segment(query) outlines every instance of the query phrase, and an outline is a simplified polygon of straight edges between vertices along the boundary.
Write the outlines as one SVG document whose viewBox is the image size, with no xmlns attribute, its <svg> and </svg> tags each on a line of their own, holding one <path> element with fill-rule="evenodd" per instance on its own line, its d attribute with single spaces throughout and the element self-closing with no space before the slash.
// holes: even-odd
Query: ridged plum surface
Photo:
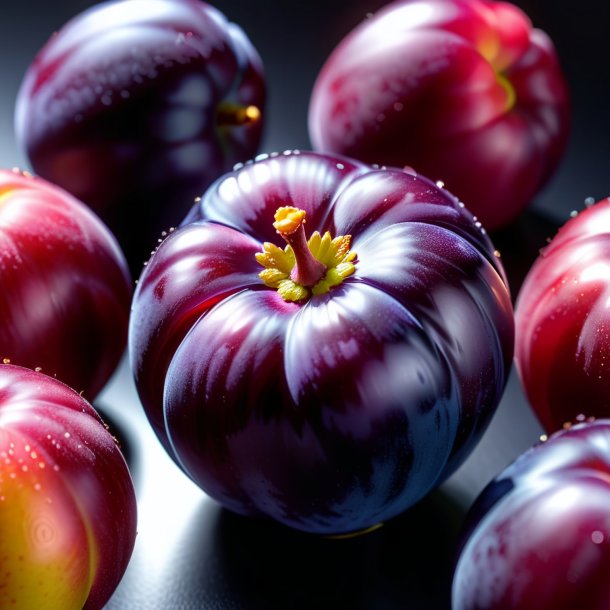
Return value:
<svg viewBox="0 0 610 610">
<path fill-rule="evenodd" d="M 454 197 L 425 178 L 399 170 L 373 168 L 347 159 L 297 151 L 264 158 L 224 176 L 208 190 L 181 226 L 162 243 L 141 276 L 135 294 L 130 329 L 130 357 L 140 397 L 156 433 L 177 462 L 210 495 L 238 513 L 267 515 L 307 532 L 336 533 L 362 529 L 396 515 L 425 495 L 454 469 L 475 445 L 502 395 L 512 356 L 513 314 L 502 268 L 489 239 Z M 255 257 L 266 241 L 284 245 L 272 225 L 277 207 L 294 206 L 306 212 L 306 231 L 352 236 L 351 249 L 357 253 L 356 272 L 327 293 L 290 303 L 259 279 L 261 268 Z"/>
</svg>

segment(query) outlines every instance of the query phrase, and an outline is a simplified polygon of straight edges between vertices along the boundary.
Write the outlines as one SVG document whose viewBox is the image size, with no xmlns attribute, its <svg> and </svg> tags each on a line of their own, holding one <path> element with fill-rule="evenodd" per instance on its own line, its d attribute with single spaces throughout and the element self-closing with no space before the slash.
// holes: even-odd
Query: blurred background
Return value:
<svg viewBox="0 0 610 610">
<path fill-rule="evenodd" d="M 143 415 L 125 361 L 96 404 L 121 441 L 133 473 L 139 498 L 140 522 L 137 546 L 129 570 L 107 608 L 121 609 L 238 609 L 344 608 L 448 610 L 452 567 L 465 511 L 481 488 L 519 453 L 537 441 L 541 429 L 530 412 L 514 371 L 499 409 L 484 440 L 460 470 L 435 493 L 412 510 L 368 536 L 346 540 L 332 540 L 303 535 L 272 524 L 240 519 L 222 510 L 186 479 L 160 448 Z M 572 131 L 566 155 L 555 176 L 515 224 L 491 236 L 503 255 L 514 297 L 522 279 L 540 249 L 574 210 L 582 209 L 586 198 L 600 199 L 610 195 L 610 129 L 607 18 L 610 10 L 597 0 L 524 0 L 516 2 L 554 41 L 571 90 L 573 113 Z M 214 4 L 231 20 L 242 26 L 263 58 L 270 92 L 263 152 L 310 148 L 306 120 L 311 87 L 326 57 L 346 33 L 385 3 L 379 0 L 273 1 L 218 0 Z M 26 159 L 16 146 L 13 133 L 14 103 L 24 72 L 43 43 L 70 18 L 95 3 L 83 0 L 64 0 L 59 4 L 38 0 L 3 3 L 0 43 L 0 167 L 29 169 Z"/>
</svg>

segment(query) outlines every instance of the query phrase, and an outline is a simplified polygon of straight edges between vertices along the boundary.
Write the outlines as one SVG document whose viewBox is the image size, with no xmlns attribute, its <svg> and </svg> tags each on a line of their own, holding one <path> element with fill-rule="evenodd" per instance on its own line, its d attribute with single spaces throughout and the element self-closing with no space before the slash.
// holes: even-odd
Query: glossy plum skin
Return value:
<svg viewBox="0 0 610 610">
<path fill-rule="evenodd" d="M 0 607 L 54 610 L 100 610 L 111 596 L 125 571 L 135 543 L 137 514 L 134 489 L 127 465 L 117 444 L 94 409 L 77 393 L 62 383 L 41 373 L 13 365 L 0 364 L 0 532 Z"/>
<path fill-rule="evenodd" d="M 86 206 L 61 189 L 40 178 L 14 171 L 0 170 L 0 359 L 30 368 L 39 368 L 50 376 L 55 376 L 92 400 L 110 378 L 125 350 L 132 289 L 132 283 L 125 259 L 114 237 L 98 217 Z"/>
<path fill-rule="evenodd" d="M 534 28 L 522 10 L 508 3 L 483 0 L 404 0 L 390 3 L 347 35 L 329 56 L 316 81 L 310 101 L 309 132 L 314 149 L 348 155 L 370 163 L 413 167 L 419 172 L 446 185 L 490 231 L 506 225 L 518 215 L 544 185 L 562 158 L 569 129 L 569 108 L 567 88 L 552 42 L 544 32 Z"/>
<path fill-rule="evenodd" d="M 102 3 L 73 18 L 44 45 L 27 71 L 17 101 L 15 122 L 17 141 L 29 159 L 36 173 L 61 186 L 92 207 L 117 235 L 135 275 L 139 274 L 162 232 L 181 221 L 196 196 L 217 177 L 256 153 L 262 134 L 262 117 L 247 122 L 234 117 L 252 104 L 262 114 L 265 95 L 261 60 L 243 31 L 213 7 L 198 0 L 121 0 Z"/>
<path fill-rule="evenodd" d="M 550 433 L 582 413 L 587 416 L 610 417 L 610 314 L 608 308 L 610 293 L 610 201 L 605 199 L 587 208 L 564 224 L 550 244 L 544 248 L 525 278 L 516 302 L 516 366 L 530 403 L 545 429 Z"/>
<path fill-rule="evenodd" d="M 481 494 L 471 510 L 468 536 L 456 567 L 453 585 L 453 610 L 572 610 L 576 609 L 605 610 L 610 606 L 610 584 L 607 577 L 610 566 L 610 522 L 608 518 L 608 506 L 610 502 L 610 419 L 578 424 L 556 433 L 547 441 L 537 445 L 525 453 L 499 475 Z"/>
<path fill-rule="evenodd" d="M 397 515 L 425 495 L 455 469 L 477 442 L 501 396 L 512 357 L 513 314 L 502 268 L 486 235 L 453 196 L 425 178 L 399 170 L 377 169 L 346 159 L 295 151 L 258 160 L 228 174 L 212 185 L 184 221 L 160 246 L 141 276 L 134 296 L 129 338 L 130 360 L 141 399 L 152 426 L 172 457 L 202 489 L 229 509 L 243 514 L 266 515 L 297 529 L 327 534 L 357 531 Z M 307 233 L 329 231 L 334 236 L 350 234 L 357 255 L 356 272 L 328 293 L 289 303 L 257 277 L 261 269 L 254 256 L 268 242 L 284 245 L 272 225 L 276 208 L 287 205 L 306 210 Z"/>
</svg>

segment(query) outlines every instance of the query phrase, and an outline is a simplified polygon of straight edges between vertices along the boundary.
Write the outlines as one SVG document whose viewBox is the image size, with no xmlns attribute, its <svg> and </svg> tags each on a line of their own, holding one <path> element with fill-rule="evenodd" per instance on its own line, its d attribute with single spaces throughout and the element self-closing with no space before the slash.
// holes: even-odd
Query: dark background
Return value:
<svg viewBox="0 0 610 610">
<path fill-rule="evenodd" d="M 145 421 L 125 362 L 95 404 L 120 439 L 134 477 L 139 500 L 139 533 L 134 555 L 126 576 L 108 607 L 114 609 L 315 609 L 397 609 L 448 610 L 452 564 L 465 511 L 481 488 L 509 461 L 536 441 L 541 431 L 528 406 L 514 372 L 497 413 L 486 436 L 464 466 L 436 492 L 406 514 L 367 536 L 346 540 L 332 540 L 295 533 L 280 526 L 238 518 L 221 509 L 188 481 L 164 454 Z M 608 10 L 600 0 L 516 1 L 555 42 L 571 90 L 573 110 L 572 132 L 565 158 L 554 177 L 517 222 L 492 236 L 503 257 L 515 297 L 522 278 L 540 249 L 572 211 L 582 209 L 586 197 L 598 199 L 610 195 L 610 143 Z M 385 2 L 369 0 L 250 1 L 220 0 L 214 5 L 246 31 L 265 63 L 269 90 L 266 137 L 261 152 L 309 148 L 306 121 L 310 90 L 324 59 L 346 33 Z M 13 140 L 14 101 L 25 69 L 45 40 L 69 18 L 95 3 L 89 1 L 63 0 L 60 6 L 40 0 L 3 3 L 0 15 L 0 166 L 30 168 Z"/>
</svg>

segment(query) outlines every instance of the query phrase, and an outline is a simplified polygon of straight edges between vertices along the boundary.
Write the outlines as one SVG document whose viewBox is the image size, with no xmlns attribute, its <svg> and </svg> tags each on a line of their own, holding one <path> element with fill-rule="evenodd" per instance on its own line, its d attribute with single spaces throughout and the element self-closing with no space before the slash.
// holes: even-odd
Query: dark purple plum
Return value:
<svg viewBox="0 0 610 610">
<path fill-rule="evenodd" d="M 16 110 L 16 138 L 37 174 L 65 188 L 96 211 L 117 235 L 134 273 L 139 273 L 162 232 L 180 221 L 197 196 L 217 177 L 255 154 L 261 138 L 265 92 L 261 60 L 243 31 L 211 6 L 198 0 L 121 0 L 102 3 L 73 18 L 42 47 L 26 73 L 18 98 Z"/>
<path fill-rule="evenodd" d="M 423 497 L 457 467 L 478 441 L 503 392 L 513 352 L 513 314 L 502 267 L 486 234 L 454 197 L 424 177 L 396 169 L 376 169 L 348 159 L 298 151 L 264 157 L 228 174 L 211 186 L 177 230 L 163 242 L 142 274 L 134 297 L 129 338 L 131 363 L 142 403 L 160 440 L 186 473 L 211 496 L 236 513 L 267 516 L 304 531 L 334 534 L 365 529 L 393 517 Z"/>
<path fill-rule="evenodd" d="M 607 512 L 610 501 L 610 420 L 587 421 L 583 422 L 557 432 L 546 441 L 537 445 L 522 455 L 483 490 L 470 512 L 464 545 L 454 573 L 452 610 L 605 610 L 610 607 L 610 520 Z"/>
</svg>

